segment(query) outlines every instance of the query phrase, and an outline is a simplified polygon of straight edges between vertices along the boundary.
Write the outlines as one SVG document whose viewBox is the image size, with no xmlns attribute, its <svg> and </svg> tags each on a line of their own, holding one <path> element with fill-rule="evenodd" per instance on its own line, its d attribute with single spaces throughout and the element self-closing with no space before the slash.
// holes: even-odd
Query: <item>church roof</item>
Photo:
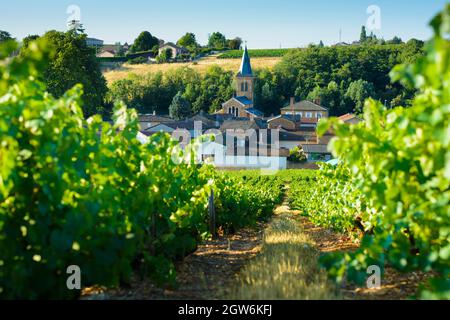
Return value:
<svg viewBox="0 0 450 320">
<path fill-rule="evenodd" d="M 280 118 L 295 122 L 300 122 L 302 119 L 303 118 L 299 115 L 279 115 L 277 116 L 276 116 L 267 120 L 269 122 L 274 121 L 272 120 L 280 119 Z"/>
<path fill-rule="evenodd" d="M 234 98 L 244 105 L 250 105 L 254 103 L 251 100 L 244 96 L 242 96 Z"/>
<path fill-rule="evenodd" d="M 245 112 L 246 112 L 253 115 L 257 117 L 263 117 L 264 115 L 264 113 L 254 108 L 248 108 L 250 109 L 246 109 Z"/>
<path fill-rule="evenodd" d="M 252 68 L 251 67 L 250 58 L 248 53 L 247 46 L 245 46 L 245 47 L 240 68 L 238 75 L 242 77 L 253 76 Z"/>
</svg>

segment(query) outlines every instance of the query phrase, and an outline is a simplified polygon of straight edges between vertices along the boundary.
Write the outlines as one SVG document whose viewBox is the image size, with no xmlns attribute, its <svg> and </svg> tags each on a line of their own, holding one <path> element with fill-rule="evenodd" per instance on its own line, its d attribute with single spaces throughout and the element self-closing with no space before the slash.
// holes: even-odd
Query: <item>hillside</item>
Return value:
<svg viewBox="0 0 450 320">
<path fill-rule="evenodd" d="M 127 77 L 131 73 L 141 75 L 149 73 L 155 73 L 159 71 L 165 72 L 166 71 L 182 67 L 190 67 L 203 74 L 210 66 L 217 65 L 228 71 L 238 71 L 240 64 L 240 60 L 232 58 L 228 59 L 221 59 L 216 56 L 210 56 L 205 58 L 202 58 L 196 62 L 184 63 L 153 64 L 131 65 L 127 64 L 116 70 L 104 72 L 104 75 L 109 85 L 113 82 Z M 256 57 L 252 59 L 252 66 L 254 69 L 269 68 L 273 68 L 283 57 Z"/>
</svg>

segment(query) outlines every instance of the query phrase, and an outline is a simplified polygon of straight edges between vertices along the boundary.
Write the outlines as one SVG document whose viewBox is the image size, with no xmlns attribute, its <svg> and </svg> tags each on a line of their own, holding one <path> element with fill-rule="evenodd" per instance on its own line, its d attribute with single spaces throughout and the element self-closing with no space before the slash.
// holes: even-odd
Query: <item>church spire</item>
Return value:
<svg viewBox="0 0 450 320">
<path fill-rule="evenodd" d="M 244 51 L 240 68 L 238 75 L 238 76 L 245 77 L 252 77 L 253 75 L 251 66 L 250 59 L 247 48 L 247 46 L 245 43 L 245 47 Z"/>
</svg>

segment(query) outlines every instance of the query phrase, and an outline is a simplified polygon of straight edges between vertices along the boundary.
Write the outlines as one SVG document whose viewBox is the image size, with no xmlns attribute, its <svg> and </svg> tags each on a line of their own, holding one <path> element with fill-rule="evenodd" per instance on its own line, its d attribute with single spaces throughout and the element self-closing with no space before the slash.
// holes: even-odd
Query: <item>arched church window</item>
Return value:
<svg viewBox="0 0 450 320">
<path fill-rule="evenodd" d="M 243 91 L 247 92 L 248 90 L 248 84 L 246 81 L 244 84 L 245 90 Z"/>
</svg>

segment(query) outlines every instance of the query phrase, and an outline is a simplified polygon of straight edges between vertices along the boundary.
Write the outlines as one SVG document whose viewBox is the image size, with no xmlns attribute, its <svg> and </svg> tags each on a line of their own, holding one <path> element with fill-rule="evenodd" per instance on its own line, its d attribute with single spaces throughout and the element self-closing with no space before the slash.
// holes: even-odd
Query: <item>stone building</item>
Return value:
<svg viewBox="0 0 450 320">
<path fill-rule="evenodd" d="M 316 126 L 320 119 L 324 118 L 328 118 L 329 114 L 328 109 L 320 105 L 319 99 L 313 102 L 307 100 L 296 102 L 294 98 L 291 98 L 289 105 L 281 109 L 281 116 L 295 116 L 300 118 L 303 125 L 307 125 Z"/>
</svg>

